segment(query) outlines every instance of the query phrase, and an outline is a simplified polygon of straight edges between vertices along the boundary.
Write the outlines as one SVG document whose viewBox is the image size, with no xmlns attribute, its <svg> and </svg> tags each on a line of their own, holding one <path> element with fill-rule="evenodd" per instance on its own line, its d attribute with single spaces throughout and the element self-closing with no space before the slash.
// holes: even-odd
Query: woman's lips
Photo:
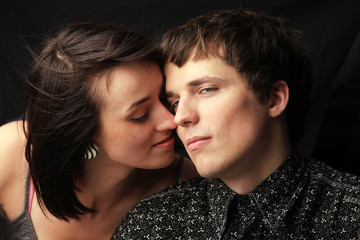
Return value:
<svg viewBox="0 0 360 240">
<path fill-rule="evenodd" d="M 153 147 L 158 148 L 165 148 L 172 147 L 174 145 L 175 141 L 174 137 L 172 136 L 174 135 L 170 135 L 168 136 L 162 140 L 157 143 L 153 145 Z"/>
<path fill-rule="evenodd" d="M 201 137 L 197 136 L 195 137 L 189 138 L 187 141 L 187 146 L 189 151 L 193 151 L 198 149 L 210 143 L 211 139 L 210 137 Z"/>
</svg>

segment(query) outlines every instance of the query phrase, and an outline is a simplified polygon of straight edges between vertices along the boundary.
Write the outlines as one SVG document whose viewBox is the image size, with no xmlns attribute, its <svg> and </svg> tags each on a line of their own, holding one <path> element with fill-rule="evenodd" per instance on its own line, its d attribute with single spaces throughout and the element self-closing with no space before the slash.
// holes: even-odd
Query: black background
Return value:
<svg viewBox="0 0 360 240">
<path fill-rule="evenodd" d="M 0 125 L 19 117 L 22 111 L 22 103 L 21 92 L 22 78 L 19 72 L 23 71 L 28 64 L 29 57 L 24 47 L 25 42 L 34 47 L 48 31 L 54 27 L 64 23 L 78 21 L 88 21 L 120 23 L 130 27 L 134 27 L 147 36 L 160 34 L 172 26 L 182 24 L 190 18 L 214 9 L 229 9 L 241 7 L 248 9 L 285 17 L 291 26 L 298 28 L 304 33 L 303 42 L 312 61 L 315 78 L 312 91 L 310 110 L 307 118 L 306 131 L 305 135 L 297 145 L 303 154 L 314 157 L 339 169 L 360 175 L 360 33 L 360 0 L 344 0 L 340 1 L 328 0 L 277 0 L 207 1 L 185 0 L 181 1 L 113 0 L 96 1 L 92 0 L 80 0 L 14 1 L 4 0 L 0 12 Z"/>
</svg>

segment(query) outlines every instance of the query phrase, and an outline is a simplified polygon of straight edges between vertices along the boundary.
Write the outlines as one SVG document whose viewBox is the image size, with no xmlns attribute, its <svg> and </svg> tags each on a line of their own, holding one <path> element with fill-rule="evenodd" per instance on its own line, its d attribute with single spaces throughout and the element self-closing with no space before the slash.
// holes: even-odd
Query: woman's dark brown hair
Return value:
<svg viewBox="0 0 360 240">
<path fill-rule="evenodd" d="M 74 23 L 63 26 L 55 35 L 46 39 L 39 52 L 32 52 L 34 59 L 27 77 L 26 94 L 26 113 L 23 120 L 27 137 L 26 150 L 26 158 L 29 163 L 30 173 L 32 177 L 40 206 L 45 207 L 56 217 L 61 219 L 76 218 L 85 213 L 96 211 L 83 205 L 76 196 L 76 191 L 81 191 L 80 179 L 82 174 L 84 159 L 84 152 L 94 136 L 99 130 L 99 112 L 100 104 L 99 97 L 93 96 L 94 79 L 105 71 L 115 66 L 136 61 L 145 60 L 154 61 L 161 65 L 159 55 L 154 47 L 146 38 L 119 25 L 94 23 Z"/>
</svg>

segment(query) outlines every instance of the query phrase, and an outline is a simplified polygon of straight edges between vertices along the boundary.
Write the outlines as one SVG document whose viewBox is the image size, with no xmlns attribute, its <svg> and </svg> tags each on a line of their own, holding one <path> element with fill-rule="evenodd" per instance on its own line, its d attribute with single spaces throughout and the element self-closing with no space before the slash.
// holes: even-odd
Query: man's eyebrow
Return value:
<svg viewBox="0 0 360 240">
<path fill-rule="evenodd" d="M 170 98 L 174 96 L 175 94 L 173 92 L 169 91 L 168 90 L 165 94 L 165 98 Z"/>
<path fill-rule="evenodd" d="M 203 77 L 196 79 L 193 80 L 188 82 L 186 85 L 190 87 L 192 87 L 200 85 L 204 83 L 220 83 L 225 82 L 225 80 L 221 78 L 217 77 L 203 76 L 205 77 Z"/>
<path fill-rule="evenodd" d="M 128 111 L 137 106 L 138 106 L 143 103 L 150 100 L 152 98 L 149 96 L 144 98 L 143 98 L 132 103 L 128 109 L 125 111 Z"/>
<path fill-rule="evenodd" d="M 189 87 L 195 87 L 205 83 L 222 83 L 226 81 L 222 78 L 216 77 L 205 76 L 203 77 L 189 81 L 186 85 Z M 165 93 L 166 98 L 168 98 L 173 97 L 175 94 L 173 92 L 169 91 Z"/>
</svg>

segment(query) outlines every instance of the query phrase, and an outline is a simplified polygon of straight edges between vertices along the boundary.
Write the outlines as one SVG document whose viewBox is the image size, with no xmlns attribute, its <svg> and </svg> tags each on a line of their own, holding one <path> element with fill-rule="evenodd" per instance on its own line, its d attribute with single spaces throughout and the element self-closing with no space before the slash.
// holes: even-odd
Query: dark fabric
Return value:
<svg viewBox="0 0 360 240">
<path fill-rule="evenodd" d="M 9 223 L 7 218 L 6 217 L 6 216 L 1 215 L 2 211 L 0 205 L 0 240 L 12 240 L 11 235 L 10 237 L 9 227 Z"/>
<path fill-rule="evenodd" d="M 297 153 L 292 153 L 280 167 L 253 191 L 246 195 L 238 195 L 230 189 L 220 179 L 210 179 L 196 178 L 167 189 L 140 202 L 123 220 L 113 235 L 111 239 L 360 239 L 360 177 L 340 172 L 320 162 L 313 160 L 308 160 Z"/>
<path fill-rule="evenodd" d="M 29 240 L 35 240 L 37 239 L 36 235 L 30 216 L 28 212 L 29 197 L 30 181 L 30 175 L 28 172 L 28 177 L 27 177 L 25 194 L 24 209 L 22 213 L 14 220 L 10 222 L 11 231 L 11 235 L 12 235 L 14 239 Z"/>
</svg>

